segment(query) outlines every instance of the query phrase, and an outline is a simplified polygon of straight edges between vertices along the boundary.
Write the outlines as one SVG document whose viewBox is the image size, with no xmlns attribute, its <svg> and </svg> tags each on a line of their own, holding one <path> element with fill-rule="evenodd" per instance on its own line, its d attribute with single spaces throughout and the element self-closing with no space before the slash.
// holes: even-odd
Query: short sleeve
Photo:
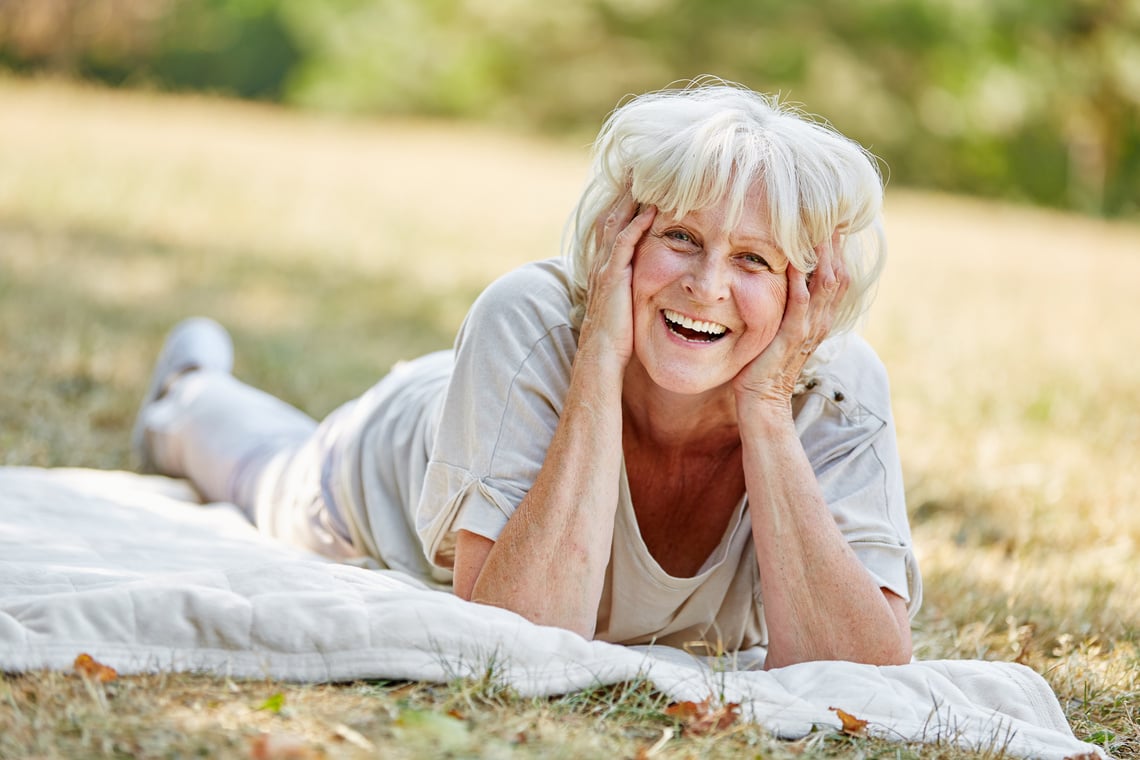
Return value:
<svg viewBox="0 0 1140 760">
<path fill-rule="evenodd" d="M 885 368 L 868 344 L 856 335 L 843 337 L 837 351 L 807 381 L 804 392 L 795 399 L 794 408 L 797 431 L 836 524 L 863 565 L 881 586 L 905 599 L 912 617 L 921 605 L 922 583 L 912 542 Z"/>
<path fill-rule="evenodd" d="M 498 279 L 479 296 L 465 319 L 456 340 L 454 370 L 448 386 L 416 516 L 417 531 L 428 559 L 440 567 L 451 567 L 454 562 L 454 544 L 458 530 L 467 530 L 495 540 L 533 484 L 542 466 L 565 400 L 577 338 L 570 322 L 570 296 L 566 277 L 559 262 L 551 260 L 527 265 Z"/>
</svg>

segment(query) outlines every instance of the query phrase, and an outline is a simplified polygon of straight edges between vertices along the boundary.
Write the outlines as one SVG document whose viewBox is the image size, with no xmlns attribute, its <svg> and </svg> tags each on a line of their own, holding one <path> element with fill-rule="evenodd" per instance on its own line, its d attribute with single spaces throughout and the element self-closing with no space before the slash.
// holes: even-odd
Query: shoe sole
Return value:
<svg viewBox="0 0 1140 760">
<path fill-rule="evenodd" d="M 176 363 L 175 359 L 181 338 L 192 330 L 209 329 L 217 331 L 229 343 L 230 365 L 225 367 L 227 371 L 232 368 L 232 342 L 227 331 L 217 321 L 204 317 L 194 317 L 181 321 L 168 333 L 155 364 L 146 393 L 139 407 L 132 429 L 130 443 L 137 470 L 145 474 L 158 474 L 159 470 L 150 456 L 145 440 L 144 412 L 148 406 L 156 401 L 162 396 L 167 385 L 177 375 L 200 366 L 193 362 Z"/>
</svg>

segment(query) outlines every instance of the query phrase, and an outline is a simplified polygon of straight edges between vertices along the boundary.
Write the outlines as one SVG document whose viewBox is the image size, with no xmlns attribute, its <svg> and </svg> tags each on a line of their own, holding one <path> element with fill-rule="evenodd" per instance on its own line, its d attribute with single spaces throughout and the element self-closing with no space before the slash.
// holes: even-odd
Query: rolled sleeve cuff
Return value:
<svg viewBox="0 0 1140 760">
<path fill-rule="evenodd" d="M 454 566 L 454 548 L 457 534 L 462 529 L 496 541 L 516 506 L 509 498 L 488 479 L 476 477 L 467 470 L 434 461 L 429 466 L 425 481 L 425 498 L 420 504 L 418 529 L 427 557 L 434 565 L 449 569 Z M 428 494 L 446 493 L 449 497 L 442 503 L 430 504 Z"/>
<path fill-rule="evenodd" d="M 883 541 L 855 541 L 851 546 L 857 557 L 881 588 L 888 589 L 906 601 L 909 615 L 913 617 L 921 606 L 922 596 L 922 583 L 918 568 L 917 560 L 911 548 L 907 546 Z"/>
</svg>

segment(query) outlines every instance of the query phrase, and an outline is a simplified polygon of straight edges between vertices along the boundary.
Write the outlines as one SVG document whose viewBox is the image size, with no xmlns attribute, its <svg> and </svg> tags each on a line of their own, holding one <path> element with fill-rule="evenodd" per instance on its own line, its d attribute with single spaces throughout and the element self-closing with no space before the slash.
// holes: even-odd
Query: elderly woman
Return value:
<svg viewBox="0 0 1140 760">
<path fill-rule="evenodd" d="M 233 378 L 230 337 L 209 319 L 187 320 L 168 336 L 135 429 L 134 445 L 146 469 L 189 478 L 207 499 L 234 501 L 263 531 L 338 559 L 364 558 L 452 588 L 459 597 L 512 610 L 531 620 L 617 643 L 650 643 L 728 651 L 763 645 L 768 668 L 821 658 L 899 664 L 911 658 L 909 618 L 920 602 L 921 582 L 912 550 L 884 368 L 867 344 L 849 331 L 868 304 L 882 261 L 881 182 L 873 159 L 854 142 L 748 89 L 715 81 L 633 98 L 610 115 L 597 140 L 592 175 L 576 210 L 566 258 L 533 262 L 497 280 L 475 301 L 453 348 L 399 365 L 373 389 L 320 423 Z"/>
</svg>

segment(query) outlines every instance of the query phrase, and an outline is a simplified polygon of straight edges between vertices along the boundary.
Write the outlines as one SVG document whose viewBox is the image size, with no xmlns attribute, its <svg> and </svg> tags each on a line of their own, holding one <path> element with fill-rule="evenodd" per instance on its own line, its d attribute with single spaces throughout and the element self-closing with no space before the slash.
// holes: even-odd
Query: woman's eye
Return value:
<svg viewBox="0 0 1140 760">
<path fill-rule="evenodd" d="M 667 237 L 678 242 L 689 244 L 695 242 L 690 234 L 682 230 L 672 230 L 665 233 Z"/>
<path fill-rule="evenodd" d="M 744 255 L 740 258 L 751 268 L 760 269 L 768 269 L 769 265 L 766 259 L 758 254 L 750 253 Z"/>
</svg>

